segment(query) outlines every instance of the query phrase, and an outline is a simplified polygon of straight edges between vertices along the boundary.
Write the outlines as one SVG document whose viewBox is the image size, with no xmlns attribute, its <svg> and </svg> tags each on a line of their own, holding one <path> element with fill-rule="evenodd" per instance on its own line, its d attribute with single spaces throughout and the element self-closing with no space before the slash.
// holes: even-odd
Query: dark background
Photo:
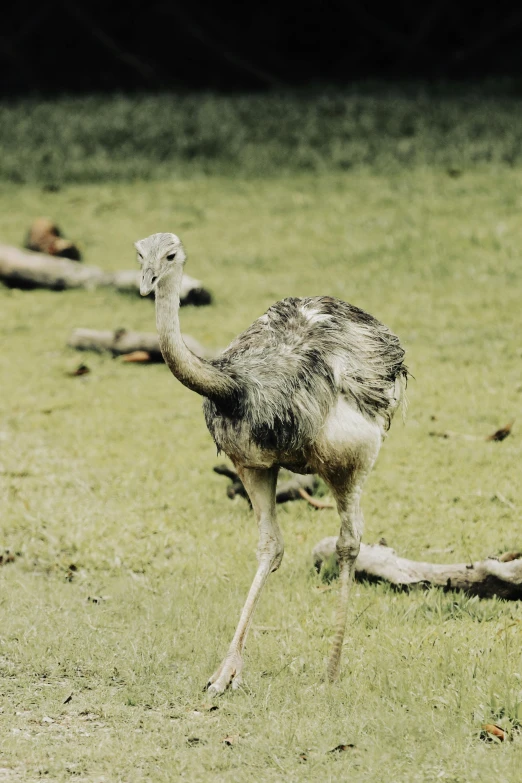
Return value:
<svg viewBox="0 0 522 783">
<path fill-rule="evenodd" d="M 307 0 L 297 5 L 271 0 L 238 3 L 189 0 L 130 0 L 124 6 L 100 0 L 37 3 L 20 0 L 4 10 L 0 34 L 0 89 L 4 95 L 45 94 L 94 91 L 188 89 L 247 90 L 326 83 L 343 85 L 360 79 L 455 80 L 508 76 L 518 78 L 522 71 L 522 6 L 509 2 L 469 5 L 447 0 L 387 3 Z"/>
</svg>

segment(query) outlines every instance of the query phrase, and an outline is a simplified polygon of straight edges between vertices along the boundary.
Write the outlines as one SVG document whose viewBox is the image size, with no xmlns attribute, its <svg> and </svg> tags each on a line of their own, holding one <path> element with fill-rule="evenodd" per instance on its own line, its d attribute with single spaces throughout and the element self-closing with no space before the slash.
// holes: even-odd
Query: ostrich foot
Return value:
<svg viewBox="0 0 522 783">
<path fill-rule="evenodd" d="M 242 662 L 241 655 L 236 651 L 228 654 L 221 665 L 209 679 L 206 688 L 210 695 L 219 695 L 229 688 L 236 689 L 241 685 L 242 677 L 241 678 Z"/>
</svg>

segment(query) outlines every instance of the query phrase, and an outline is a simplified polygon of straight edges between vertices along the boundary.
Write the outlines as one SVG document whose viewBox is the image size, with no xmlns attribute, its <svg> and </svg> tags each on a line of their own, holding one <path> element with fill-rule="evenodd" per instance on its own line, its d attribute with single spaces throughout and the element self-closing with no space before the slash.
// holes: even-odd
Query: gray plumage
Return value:
<svg viewBox="0 0 522 783">
<path fill-rule="evenodd" d="M 223 405 L 206 399 L 204 409 L 207 426 L 219 449 L 224 448 L 221 439 L 223 427 L 233 427 L 240 422 L 248 428 L 255 443 L 262 449 L 287 451 L 308 448 L 315 439 L 338 395 L 345 395 L 366 417 L 382 416 L 388 427 L 406 382 L 407 370 L 403 362 L 404 352 L 397 337 L 385 326 L 366 312 L 343 301 L 325 296 L 302 299 L 290 298 L 275 303 L 243 333 L 238 336 L 212 364 L 232 377 L 237 383 L 239 392 Z"/>
<path fill-rule="evenodd" d="M 240 684 L 245 642 L 254 611 L 268 575 L 279 567 L 284 553 L 283 537 L 276 518 L 276 483 L 280 466 L 301 473 L 319 473 L 334 495 L 341 523 L 337 546 L 339 569 L 339 599 L 334 639 L 327 672 L 332 682 L 339 675 L 341 654 L 347 619 L 349 591 L 364 525 L 360 501 L 363 486 L 375 462 L 386 430 L 398 405 L 403 402 L 407 376 L 403 350 L 397 337 L 371 315 L 349 304 L 327 296 L 301 299 L 289 298 L 276 303 L 228 346 L 219 357 L 208 362 L 195 356 L 183 342 L 179 321 L 179 299 L 186 256 L 181 242 L 175 234 L 156 234 L 135 243 L 142 272 L 140 290 L 143 296 L 155 291 L 157 327 L 162 354 L 169 369 L 185 386 L 203 396 L 206 423 L 218 447 L 230 457 L 251 500 L 259 527 L 258 568 L 225 659 L 209 680 L 208 689 L 215 695 Z"/>
</svg>

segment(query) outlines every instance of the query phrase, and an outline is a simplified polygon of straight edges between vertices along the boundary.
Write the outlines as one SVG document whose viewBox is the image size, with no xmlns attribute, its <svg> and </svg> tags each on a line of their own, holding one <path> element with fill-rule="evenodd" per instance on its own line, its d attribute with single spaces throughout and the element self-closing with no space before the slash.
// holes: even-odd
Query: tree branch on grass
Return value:
<svg viewBox="0 0 522 783">
<path fill-rule="evenodd" d="M 127 270 L 111 273 L 105 272 L 99 268 L 40 253 L 22 251 L 13 246 L 0 244 L 0 281 L 10 287 L 26 289 L 43 288 L 59 291 L 78 288 L 89 289 L 112 287 L 123 293 L 139 293 L 140 272 L 136 270 Z M 181 304 L 201 305 L 210 303 L 211 295 L 199 281 L 184 274 L 180 300 Z"/>
<path fill-rule="evenodd" d="M 316 492 L 319 486 L 319 480 L 314 474 L 302 475 L 293 473 L 287 470 L 288 478 L 283 480 L 279 479 L 277 484 L 276 501 L 278 504 L 293 500 L 304 499 L 316 508 L 329 508 L 332 507 L 327 504 L 317 500 L 311 496 Z M 248 500 L 248 496 L 239 476 L 235 471 L 225 464 L 214 466 L 213 470 L 219 475 L 223 475 L 231 479 L 232 483 L 227 488 L 227 496 L 232 499 L 238 495 Z"/>
<path fill-rule="evenodd" d="M 507 553 L 498 559 L 491 557 L 474 563 L 454 564 L 438 564 L 414 561 L 398 556 L 392 548 L 380 544 L 374 545 L 362 544 L 356 564 L 356 576 L 357 580 L 384 581 L 400 589 L 435 586 L 448 590 L 461 591 L 484 598 L 495 596 L 509 600 L 522 600 L 522 552 Z M 323 538 L 315 547 L 312 554 L 314 567 L 319 571 L 325 562 L 336 563 L 336 548 L 337 536 Z"/>
<path fill-rule="evenodd" d="M 156 362 L 163 362 L 158 335 L 154 333 L 142 333 L 121 328 L 113 331 L 109 330 L 97 330 L 82 328 L 77 328 L 71 333 L 67 345 L 77 350 L 101 352 L 109 352 L 114 356 L 131 354 L 139 351 L 148 354 L 147 361 Z M 190 335 L 184 334 L 183 339 L 188 348 L 196 355 L 203 358 L 212 358 L 215 353 L 205 348 L 194 338 Z"/>
<path fill-rule="evenodd" d="M 503 440 L 511 434 L 514 421 L 513 419 L 508 424 L 485 437 L 465 433 L 461 433 L 449 430 L 443 431 L 430 431 L 429 435 L 433 437 L 439 437 L 444 439 L 457 438 L 472 441 L 494 441 L 498 442 Z"/>
</svg>

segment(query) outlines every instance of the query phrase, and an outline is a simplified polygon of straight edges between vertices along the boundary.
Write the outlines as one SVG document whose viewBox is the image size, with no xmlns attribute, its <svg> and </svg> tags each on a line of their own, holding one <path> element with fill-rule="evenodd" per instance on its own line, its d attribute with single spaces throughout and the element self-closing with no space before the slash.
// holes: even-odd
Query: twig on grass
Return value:
<svg viewBox="0 0 522 783">
<path fill-rule="evenodd" d="M 333 504 L 328 502 L 324 502 L 313 497 L 303 488 L 299 488 L 298 492 L 301 497 L 305 500 L 313 507 L 320 510 L 323 509 L 330 509 L 335 508 Z"/>
<path fill-rule="evenodd" d="M 514 420 L 508 423 L 508 424 L 485 437 L 466 433 L 462 433 L 450 430 L 440 431 L 430 431 L 429 435 L 433 437 L 439 437 L 444 439 L 455 438 L 459 438 L 471 441 L 494 441 L 499 442 L 508 437 L 511 433 L 514 422 Z"/>
<path fill-rule="evenodd" d="M 514 509 L 516 508 L 515 504 L 498 491 L 496 491 L 494 496 L 492 497 L 497 499 L 502 503 L 508 506 L 509 508 Z"/>
<path fill-rule="evenodd" d="M 514 419 L 504 427 L 497 430 L 486 438 L 487 441 L 502 441 L 511 434 L 512 428 L 514 423 Z"/>
<path fill-rule="evenodd" d="M 278 480 L 276 495 L 276 502 L 279 504 L 292 500 L 304 499 L 316 509 L 333 508 L 331 504 L 316 499 L 311 496 L 316 492 L 319 486 L 319 480 L 314 474 L 302 475 L 287 471 L 289 478 L 286 480 Z M 224 475 L 233 482 L 227 486 L 227 496 L 232 499 L 237 495 L 244 497 L 249 500 L 248 496 L 239 476 L 234 470 L 225 464 L 221 464 L 213 467 L 214 472 L 220 475 Z"/>
<path fill-rule="evenodd" d="M 437 437 L 445 439 L 456 438 L 461 438 L 466 440 L 473 441 L 484 440 L 481 437 L 465 433 L 461 433 L 449 430 L 444 431 L 430 431 L 429 434 L 432 437 Z"/>
</svg>

